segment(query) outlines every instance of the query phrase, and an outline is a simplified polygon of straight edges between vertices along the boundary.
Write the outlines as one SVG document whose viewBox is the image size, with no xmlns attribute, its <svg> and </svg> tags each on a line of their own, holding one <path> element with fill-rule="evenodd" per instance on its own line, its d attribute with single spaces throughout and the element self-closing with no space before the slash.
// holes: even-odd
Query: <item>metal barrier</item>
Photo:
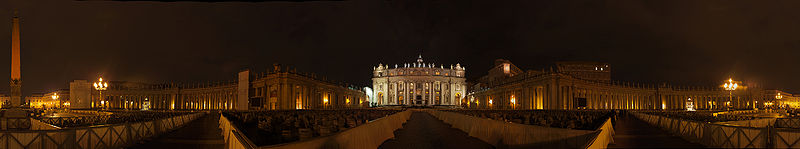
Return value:
<svg viewBox="0 0 800 149">
<path fill-rule="evenodd" d="M 661 116 L 657 116 L 633 112 L 633 115 L 638 118 L 652 125 L 660 127 L 662 129 L 679 136 L 691 142 L 699 143 L 707 147 L 720 148 L 763 148 L 770 147 L 770 141 L 772 137 L 770 130 L 773 126 L 768 126 L 764 128 L 749 127 L 743 126 L 735 126 L 719 124 L 715 124 L 704 122 L 699 122 L 676 119 L 668 118 Z"/>
<path fill-rule="evenodd" d="M 756 127 L 759 128 L 763 127 L 772 126 L 775 124 L 777 119 L 775 118 L 765 118 L 761 119 L 745 120 L 738 121 L 734 121 L 716 122 L 714 124 L 730 125 L 737 126 Z"/>
<path fill-rule="evenodd" d="M 107 148 L 123 148 L 133 144 L 144 138 L 151 137 L 161 133 L 166 132 L 185 124 L 206 114 L 201 112 L 145 122 L 94 126 L 70 128 L 54 130 L 18 130 L 4 131 L 0 132 L 0 148 L 43 148 L 47 149 L 52 148 L 79 148 L 84 149 Z"/>
<path fill-rule="evenodd" d="M 778 118 L 775 123 L 775 127 L 780 128 L 793 128 L 797 129 L 800 128 L 800 119 L 794 118 Z"/>
<path fill-rule="evenodd" d="M 52 130 L 61 129 L 60 127 L 49 124 L 33 118 L 30 118 L 31 124 L 30 130 Z"/>
</svg>

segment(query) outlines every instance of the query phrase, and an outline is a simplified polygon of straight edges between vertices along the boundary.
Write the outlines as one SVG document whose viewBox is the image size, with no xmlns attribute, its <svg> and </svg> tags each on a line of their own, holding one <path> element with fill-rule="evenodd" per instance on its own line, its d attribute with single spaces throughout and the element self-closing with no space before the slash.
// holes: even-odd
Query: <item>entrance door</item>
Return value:
<svg viewBox="0 0 800 149">
<path fill-rule="evenodd" d="M 421 95 L 417 95 L 415 99 L 416 104 L 419 105 L 423 104 L 422 101 L 422 96 Z"/>
</svg>

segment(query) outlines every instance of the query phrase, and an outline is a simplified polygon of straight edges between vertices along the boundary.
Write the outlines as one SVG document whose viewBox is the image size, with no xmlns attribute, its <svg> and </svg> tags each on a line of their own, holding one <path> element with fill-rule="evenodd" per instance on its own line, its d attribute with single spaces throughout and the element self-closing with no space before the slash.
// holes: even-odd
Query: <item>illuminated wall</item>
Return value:
<svg viewBox="0 0 800 149">
<path fill-rule="evenodd" d="M 387 105 L 404 105 L 425 106 L 440 105 L 457 106 L 461 105 L 466 96 L 467 87 L 464 74 L 467 69 L 459 64 L 453 65 L 446 67 L 442 64 L 424 63 L 420 56 L 415 63 L 398 64 L 393 66 L 380 64 L 373 69 L 372 87 L 374 100 L 378 106 Z"/>
<path fill-rule="evenodd" d="M 763 89 L 743 87 L 734 91 L 730 92 L 718 87 L 683 87 L 664 85 L 649 85 L 633 83 L 608 81 L 601 79 L 588 80 L 584 77 L 556 70 L 541 72 L 537 70 L 506 77 L 497 77 L 485 76 L 481 78 L 500 78 L 498 79 L 480 79 L 470 91 L 469 98 L 474 99 L 470 101 L 468 108 L 517 109 L 686 109 L 686 102 L 691 102 L 696 109 L 710 109 L 719 110 L 726 109 L 728 105 L 736 109 L 752 109 L 754 103 L 763 103 L 767 98 L 762 97 L 765 93 Z M 496 63 L 498 68 L 509 66 L 504 63 Z M 502 69 L 493 69 L 489 71 L 498 71 L 502 73 Z M 600 67 L 603 63 L 596 63 Z"/>
</svg>

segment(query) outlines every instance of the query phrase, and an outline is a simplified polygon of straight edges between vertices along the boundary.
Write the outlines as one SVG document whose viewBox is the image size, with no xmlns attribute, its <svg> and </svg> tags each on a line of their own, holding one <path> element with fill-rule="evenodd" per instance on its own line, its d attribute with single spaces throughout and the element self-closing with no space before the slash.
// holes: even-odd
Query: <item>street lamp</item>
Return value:
<svg viewBox="0 0 800 149">
<path fill-rule="evenodd" d="M 101 76 L 98 80 L 98 82 L 95 82 L 93 85 L 96 90 L 98 90 L 100 97 L 101 102 L 101 106 L 104 106 L 108 111 L 108 106 L 110 103 L 111 102 L 106 102 L 102 95 L 102 91 L 106 90 L 108 86 L 107 82 L 103 82 L 103 78 Z"/>
<path fill-rule="evenodd" d="M 51 95 L 51 98 L 55 101 L 57 102 L 57 100 L 59 97 L 57 93 L 53 93 L 55 94 Z M 57 106 L 59 105 L 55 105 L 53 106 Z"/>
<path fill-rule="evenodd" d="M 729 91 L 729 101 L 725 103 L 729 105 L 732 100 L 732 91 L 734 91 L 738 86 L 738 84 L 733 81 L 733 80 L 729 78 L 728 83 L 726 83 L 723 85 L 724 89 Z M 730 105 L 727 106 L 728 110 L 729 112 L 730 110 Z"/>
<path fill-rule="evenodd" d="M 516 104 L 516 100 L 514 99 L 516 99 L 514 95 L 511 95 L 510 101 L 511 103 L 512 109 L 515 109 Z"/>
</svg>

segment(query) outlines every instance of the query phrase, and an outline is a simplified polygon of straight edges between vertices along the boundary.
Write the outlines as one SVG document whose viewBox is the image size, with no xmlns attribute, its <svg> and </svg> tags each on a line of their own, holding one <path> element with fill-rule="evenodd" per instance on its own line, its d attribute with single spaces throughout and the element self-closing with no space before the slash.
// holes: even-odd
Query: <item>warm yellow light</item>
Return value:
<svg viewBox="0 0 800 149">
<path fill-rule="evenodd" d="M 512 95 L 511 96 L 510 102 L 513 104 L 515 104 L 515 97 L 516 96 Z"/>
<path fill-rule="evenodd" d="M 503 65 L 503 69 L 504 73 L 508 74 L 509 72 L 510 74 L 510 64 L 506 63 L 504 64 Z"/>
<path fill-rule="evenodd" d="M 493 104 L 493 100 L 491 98 L 489 101 L 489 104 Z"/>
<path fill-rule="evenodd" d="M 99 80 L 101 83 L 103 81 L 102 77 L 100 77 Z"/>
</svg>

